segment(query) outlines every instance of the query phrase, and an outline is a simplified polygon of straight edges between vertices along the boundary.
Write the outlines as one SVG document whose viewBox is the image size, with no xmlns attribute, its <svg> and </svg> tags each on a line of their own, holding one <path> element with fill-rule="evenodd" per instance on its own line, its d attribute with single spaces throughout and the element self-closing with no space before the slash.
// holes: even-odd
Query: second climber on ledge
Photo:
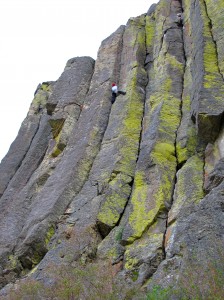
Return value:
<svg viewBox="0 0 224 300">
<path fill-rule="evenodd" d="M 117 86 L 116 83 L 112 83 L 112 96 L 111 100 L 112 104 L 115 102 L 116 98 L 119 94 L 125 95 L 127 93 L 123 91 L 119 91 Z"/>
</svg>

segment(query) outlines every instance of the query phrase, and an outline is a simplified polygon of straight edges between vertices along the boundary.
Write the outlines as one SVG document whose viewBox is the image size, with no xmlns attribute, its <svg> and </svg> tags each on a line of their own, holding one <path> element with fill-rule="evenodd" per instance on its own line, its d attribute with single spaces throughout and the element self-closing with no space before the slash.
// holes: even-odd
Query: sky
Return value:
<svg viewBox="0 0 224 300">
<path fill-rule="evenodd" d="M 26 116 L 35 91 L 38 84 L 47 81 L 53 81 L 58 79 L 62 72 L 68 59 L 78 56 L 90 56 L 96 59 L 98 50 L 102 41 L 112 33 L 121 25 L 125 25 L 130 17 L 135 17 L 147 12 L 151 4 L 159 2 L 156 0 L 114 0 L 112 1 L 104 0 L 0 0 L 0 99 L 1 103 L 0 128 L 0 161 L 4 157 L 17 134 L 21 124 Z"/>
</svg>

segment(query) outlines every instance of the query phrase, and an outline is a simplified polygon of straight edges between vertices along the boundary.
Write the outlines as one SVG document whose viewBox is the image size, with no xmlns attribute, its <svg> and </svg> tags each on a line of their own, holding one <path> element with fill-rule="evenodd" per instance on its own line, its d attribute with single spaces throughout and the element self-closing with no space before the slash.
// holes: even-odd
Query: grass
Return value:
<svg viewBox="0 0 224 300">
<path fill-rule="evenodd" d="M 135 296 L 138 291 L 136 288 L 126 288 L 121 282 L 117 283 L 115 281 L 116 269 L 109 263 L 102 262 L 100 263 L 90 263 L 87 265 L 82 265 L 82 263 L 78 263 L 74 266 L 51 266 L 49 274 L 53 283 L 49 286 L 30 278 L 27 278 L 14 286 L 6 297 L 1 299 L 8 300 L 41 300 L 43 299 L 52 300 L 114 300 L 123 299 L 130 300 Z"/>
</svg>

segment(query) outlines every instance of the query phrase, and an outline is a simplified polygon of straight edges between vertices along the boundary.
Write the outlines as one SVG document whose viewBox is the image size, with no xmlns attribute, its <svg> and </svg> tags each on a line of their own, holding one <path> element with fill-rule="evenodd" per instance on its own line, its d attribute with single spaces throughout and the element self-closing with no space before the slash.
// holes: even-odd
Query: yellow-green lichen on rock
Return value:
<svg viewBox="0 0 224 300">
<path fill-rule="evenodd" d="M 204 44 L 203 58 L 204 64 L 205 75 L 204 76 L 204 87 L 210 91 L 215 101 L 219 102 L 223 102 L 223 98 L 220 93 L 224 91 L 223 79 L 220 73 L 218 58 L 216 45 L 212 33 L 211 22 L 207 14 L 206 6 L 206 2 L 204 0 L 200 0 L 199 2 L 202 20 L 203 20 L 203 36 L 205 41 Z M 216 90 L 216 89 L 218 89 L 218 94 Z"/>
<path fill-rule="evenodd" d="M 34 268 L 41 261 L 48 250 L 48 245 L 51 239 L 55 232 L 55 229 L 53 225 L 52 226 L 51 225 L 43 238 L 44 242 L 43 243 L 39 242 L 36 242 L 32 244 L 31 251 L 29 251 L 20 256 L 19 255 L 19 259 L 22 264 L 24 269 L 30 270 Z"/>
<path fill-rule="evenodd" d="M 137 239 L 141 238 L 156 221 L 159 214 L 166 213 L 171 204 L 177 164 L 176 153 L 176 136 L 181 118 L 181 88 L 176 89 L 177 81 L 180 82 L 180 88 L 183 84 L 179 79 L 184 75 L 184 59 L 177 57 L 169 52 L 169 41 L 165 39 L 161 39 L 162 31 L 166 17 L 167 10 L 167 5 L 162 1 L 157 7 L 155 14 L 156 31 L 155 36 L 154 55 L 155 55 L 153 64 L 149 71 L 150 73 L 154 73 L 154 77 L 149 77 L 149 81 L 148 85 L 150 92 L 146 101 L 148 109 L 144 118 L 148 120 L 147 124 L 148 128 L 144 126 L 143 140 L 145 146 L 144 135 L 147 135 L 148 145 L 148 150 L 144 148 L 149 158 L 145 158 L 146 154 L 140 150 L 139 160 L 135 174 L 133 189 L 132 194 L 130 199 L 131 209 L 122 237 L 123 242 L 127 244 L 131 244 Z M 144 163 L 141 159 L 142 154 L 145 160 L 148 168 L 145 168 Z M 166 9 L 161 13 L 160 9 L 163 9 L 163 3 Z"/>
<path fill-rule="evenodd" d="M 134 69 L 129 77 L 130 82 L 127 87 L 128 106 L 125 118 L 124 118 L 119 137 L 121 142 L 122 142 L 122 146 L 119 150 L 121 159 L 119 161 L 116 167 L 116 170 L 128 175 L 133 176 L 134 172 L 134 166 L 136 162 L 138 153 L 140 135 L 141 129 L 141 125 L 143 113 L 143 105 L 144 107 L 143 97 L 137 90 L 138 83 L 137 80 L 137 76 L 141 75 L 142 77 L 146 77 L 146 73 L 144 69 L 140 67 Z"/>
<path fill-rule="evenodd" d="M 186 135 L 187 133 L 187 140 L 185 145 L 183 147 L 180 140 L 177 144 L 176 147 L 178 161 L 178 164 L 181 164 L 185 162 L 189 157 L 195 153 L 197 144 L 197 140 L 196 129 L 194 126 L 190 126 L 187 130 Z"/>
<path fill-rule="evenodd" d="M 195 153 L 197 144 L 197 138 L 196 127 L 192 120 L 191 115 L 191 108 L 192 86 L 193 81 L 192 76 L 192 66 L 193 62 L 192 51 L 194 45 L 192 33 L 192 28 L 191 17 L 193 13 L 193 9 L 191 5 L 191 1 L 183 1 L 184 13 L 183 11 L 184 24 L 184 28 L 185 52 L 185 56 L 186 58 L 184 74 L 183 83 L 182 104 L 181 109 L 182 112 L 181 123 L 178 129 L 176 145 L 176 149 L 178 164 L 179 166 L 185 162 Z"/>
<path fill-rule="evenodd" d="M 59 110 L 49 121 L 50 124 L 52 129 L 52 133 L 54 140 L 55 144 L 51 154 L 52 157 L 56 157 L 63 152 L 64 148 L 66 147 L 68 140 L 77 121 L 80 115 L 80 108 L 76 106 L 78 105 L 70 104 L 72 105 L 68 105 L 63 109 L 63 113 L 60 107 Z M 58 117 L 57 115 L 58 112 Z"/>
<path fill-rule="evenodd" d="M 8 259 L 8 263 L 7 265 L 8 269 L 15 270 L 19 267 L 20 268 L 21 266 L 19 261 L 17 257 L 13 255 L 9 255 Z"/>
<path fill-rule="evenodd" d="M 151 187 L 148 183 L 143 172 L 139 171 L 136 171 L 133 192 L 131 197 L 131 201 L 133 208 L 130 214 L 129 219 L 129 224 L 133 231 L 131 235 L 127 240 L 128 244 L 132 242 L 136 239 L 141 237 L 142 235 L 155 220 L 158 214 L 163 211 L 166 211 L 166 207 L 171 200 L 175 174 L 176 168 L 176 160 L 174 151 L 175 151 L 174 145 L 163 143 L 157 143 L 155 147 L 151 154 L 152 159 L 156 166 L 153 172 L 160 174 L 160 181 L 152 176 L 152 181 L 155 181 L 155 186 Z"/>
<path fill-rule="evenodd" d="M 178 146 L 179 164 L 181 164 L 194 154 L 192 151 L 194 147 L 199 151 L 203 151 L 209 140 L 214 140 L 218 133 L 218 129 L 220 125 L 220 117 L 223 111 L 223 98 L 224 88 L 223 79 L 220 71 L 219 62 L 219 55 L 217 49 L 217 44 L 214 36 L 213 23 L 209 16 L 209 11 L 205 0 L 197 0 L 194 4 L 190 1 L 183 1 L 184 9 L 184 31 L 183 31 L 185 43 L 186 68 L 185 72 L 183 98 L 191 101 L 191 106 L 190 117 L 186 111 L 183 111 L 183 116 L 177 140 Z M 194 132 L 190 119 L 191 117 L 198 132 Z M 199 135 L 200 139 L 194 139 L 195 134 Z M 183 149 L 181 156 L 179 149 Z M 190 134 L 184 134 L 184 130 Z"/>
<path fill-rule="evenodd" d="M 52 158 L 53 157 L 56 157 L 61 154 L 64 149 L 66 145 L 62 143 L 61 142 L 61 136 L 62 132 L 61 130 L 55 139 L 54 138 L 55 144 L 55 145 L 51 153 Z"/>
<path fill-rule="evenodd" d="M 52 130 L 52 134 L 54 139 L 57 138 L 57 137 L 62 129 L 65 119 L 63 118 L 61 119 L 50 119 L 49 122 L 51 126 Z"/>
<path fill-rule="evenodd" d="M 44 255 L 44 254 L 39 252 L 39 249 L 37 248 L 37 251 L 33 251 L 31 260 L 32 264 L 31 268 L 33 269 L 42 259 Z M 36 245 L 37 246 L 38 248 L 38 245 Z"/>
<path fill-rule="evenodd" d="M 145 33 L 144 35 L 145 27 L 145 15 L 141 15 L 141 16 L 129 19 L 127 25 L 125 32 L 125 34 L 127 34 L 131 36 L 132 38 L 130 39 L 131 43 L 131 46 L 134 47 L 137 45 L 137 54 L 136 52 L 137 56 L 139 51 L 140 53 L 142 49 L 142 47 L 145 47 Z M 139 29 L 143 29 L 144 30 L 139 30 Z"/>
<path fill-rule="evenodd" d="M 192 27 L 191 20 L 190 20 L 192 12 L 191 9 L 191 1 L 187 0 L 183 0 L 183 6 L 184 12 L 183 10 L 184 31 L 185 29 L 184 34 L 185 35 L 184 37 L 186 40 L 186 36 L 188 38 L 191 38 L 192 32 Z M 188 44 L 187 46 L 189 46 Z"/>
<path fill-rule="evenodd" d="M 158 2 L 158 4 L 154 14 L 155 22 L 155 28 L 153 46 L 153 54 L 154 58 L 159 56 L 159 52 L 161 49 L 161 42 L 163 41 L 164 33 L 164 26 L 166 18 L 167 17 L 169 13 L 169 9 L 167 5 L 167 1 L 165 0 L 163 0 Z"/>
<path fill-rule="evenodd" d="M 182 100 L 182 117 L 180 126 L 178 129 L 176 146 L 176 150 L 178 162 L 179 165 L 183 164 L 186 161 L 195 153 L 197 144 L 197 136 L 196 127 L 191 118 L 191 101 L 189 88 L 190 86 L 190 79 L 187 77 L 190 76 L 189 68 L 186 68 L 185 72 L 184 81 L 184 90 Z"/>
<path fill-rule="evenodd" d="M 49 243 L 51 239 L 55 232 L 55 230 L 54 226 L 50 226 L 49 229 L 46 234 L 45 241 L 45 242 L 46 247 Z"/>
<path fill-rule="evenodd" d="M 47 101 L 52 91 L 52 88 L 50 83 L 42 83 L 42 84 L 38 89 L 31 104 L 30 108 L 29 113 L 33 113 L 37 114 L 37 113 L 46 107 Z"/>
<path fill-rule="evenodd" d="M 159 260 L 164 256 L 162 247 L 164 236 L 163 230 L 163 226 L 156 221 L 150 228 L 150 230 L 143 235 L 141 239 L 135 240 L 132 244 L 127 246 L 124 256 L 124 268 L 128 271 L 132 271 L 139 268 L 139 265 L 146 263 L 150 265 L 150 261 L 154 261 L 154 267 L 156 263 L 155 260 Z"/>
<path fill-rule="evenodd" d="M 56 157 L 62 152 L 65 147 L 66 146 L 61 143 L 60 142 L 62 130 L 65 120 L 64 118 L 61 119 L 50 119 L 49 122 L 51 126 L 53 138 L 54 138 L 56 144 L 55 145 L 51 153 L 52 158 L 53 157 Z"/>
<path fill-rule="evenodd" d="M 129 237 L 128 242 L 131 242 L 140 237 L 145 230 L 149 223 L 153 221 L 152 217 L 150 221 L 149 219 L 150 215 L 151 214 L 146 212 L 146 203 L 148 196 L 148 186 L 145 179 L 144 173 L 139 170 L 137 170 L 135 174 L 135 176 L 133 190 L 131 198 L 131 202 L 133 207 L 132 212 L 129 217 L 129 222 L 133 230 L 134 234 L 132 234 L 132 237 Z"/>
<path fill-rule="evenodd" d="M 179 106 L 180 100 L 167 94 L 168 99 L 165 98 L 163 103 L 164 95 L 158 92 L 152 96 L 152 113 L 160 101 L 163 105 L 160 111 L 160 124 L 158 128 L 158 136 L 160 136 L 161 141 L 158 140 L 153 149 L 150 156 L 156 166 L 155 171 L 159 173 L 160 181 L 157 187 L 150 188 L 143 172 L 137 170 L 135 176 L 133 193 L 131 198 L 131 202 L 133 206 L 133 210 L 130 215 L 129 219 L 129 223 L 133 230 L 133 235 L 127 239 L 129 243 L 140 237 L 150 224 L 152 224 L 160 211 L 165 209 L 165 202 L 170 202 L 171 198 L 175 174 L 176 168 L 175 145 L 175 136 L 180 120 L 180 113 Z M 170 79 L 162 89 L 162 90 L 171 89 Z M 151 180 L 154 180 L 158 181 L 155 178 Z"/>
<path fill-rule="evenodd" d="M 109 184 L 109 188 L 105 197 L 105 201 L 101 205 L 99 212 L 97 216 L 98 224 L 101 223 L 101 234 L 105 235 L 117 224 L 123 211 L 131 191 L 130 183 L 132 180 L 132 178 L 126 175 L 122 174 L 118 174 Z"/>
<path fill-rule="evenodd" d="M 168 222 L 171 223 L 175 221 L 178 217 L 179 212 L 187 205 L 195 204 L 197 205 L 204 196 L 203 186 L 204 178 L 204 162 L 202 158 L 197 155 L 195 155 L 190 158 L 178 172 L 177 175 L 177 182 L 175 186 L 174 201 L 171 210 L 169 211 L 169 215 Z"/>
<path fill-rule="evenodd" d="M 217 1 L 209 0 L 204 0 L 206 7 L 206 13 L 207 13 L 210 20 L 211 31 L 216 44 L 216 49 L 218 56 L 218 65 L 220 70 L 222 74 L 223 77 L 224 75 L 224 56 L 223 41 L 224 35 L 223 37 L 224 27 L 224 2 L 221 0 L 215 0 Z"/>
<path fill-rule="evenodd" d="M 50 83 L 48 82 L 43 82 L 41 86 L 41 88 L 42 90 L 47 92 L 52 93 L 52 87 Z"/>
<path fill-rule="evenodd" d="M 160 252 L 161 255 L 162 253 L 162 249 L 161 245 L 163 241 L 164 235 L 163 233 L 155 233 L 153 234 L 147 235 L 144 239 L 138 240 L 137 240 L 132 244 L 128 246 L 125 252 L 125 264 L 124 266 L 126 270 L 133 270 L 133 269 L 138 267 L 140 261 L 145 259 L 144 258 L 144 252 L 148 257 L 156 255 L 156 251 Z M 146 253 L 146 247 L 148 251 Z"/>
<path fill-rule="evenodd" d="M 154 14 L 149 16 L 147 14 L 145 18 L 146 22 L 145 26 L 146 36 L 146 45 L 148 53 L 152 52 L 153 50 L 153 44 L 155 36 L 155 30 L 156 26 L 155 25 L 155 21 Z"/>
<path fill-rule="evenodd" d="M 112 263 L 118 262 L 121 258 L 122 257 L 124 252 L 124 248 L 120 243 L 121 238 L 123 229 L 124 228 L 120 225 L 121 226 L 114 227 L 111 231 L 102 241 L 99 245 L 97 251 L 97 256 L 101 258 L 99 259 L 107 259 L 111 260 Z"/>
</svg>

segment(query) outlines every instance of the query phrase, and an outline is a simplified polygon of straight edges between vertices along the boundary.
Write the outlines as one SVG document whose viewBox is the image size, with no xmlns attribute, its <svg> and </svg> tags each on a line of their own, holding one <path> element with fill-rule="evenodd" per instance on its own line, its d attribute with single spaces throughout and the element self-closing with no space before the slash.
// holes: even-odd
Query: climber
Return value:
<svg viewBox="0 0 224 300">
<path fill-rule="evenodd" d="M 120 94 L 125 95 L 126 93 L 127 92 L 119 91 L 117 85 L 114 83 L 112 83 L 112 100 L 111 98 L 112 105 L 114 103 L 118 94 Z"/>
<path fill-rule="evenodd" d="M 183 24 L 183 17 L 182 13 L 177 13 L 177 22 L 176 23 L 180 26 L 184 25 Z"/>
</svg>

